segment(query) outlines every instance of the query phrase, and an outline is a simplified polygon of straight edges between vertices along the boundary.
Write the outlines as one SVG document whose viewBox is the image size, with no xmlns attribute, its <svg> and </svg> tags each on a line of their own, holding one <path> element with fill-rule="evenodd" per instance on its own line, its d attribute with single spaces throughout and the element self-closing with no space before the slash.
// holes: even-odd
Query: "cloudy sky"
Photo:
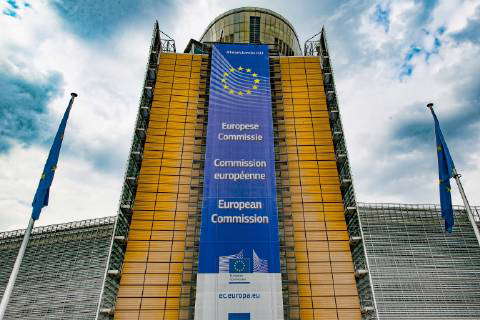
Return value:
<svg viewBox="0 0 480 320">
<path fill-rule="evenodd" d="M 79 94 L 72 111 L 48 207 L 44 209 L 37 226 L 112 215 L 116 212 L 142 84 L 153 23 L 157 18 L 161 29 L 175 39 L 180 52 L 191 38 L 198 39 L 210 21 L 224 11 L 241 6 L 255 6 L 269 8 L 283 15 L 294 25 L 302 43 L 325 25 L 333 61 L 337 88 L 358 199 L 367 202 L 438 203 L 437 170 L 432 118 L 424 105 L 430 101 L 434 103 L 458 170 L 463 174 L 464 184 L 471 203 L 480 205 L 480 76 L 480 0 L 370 1 L 361 0 L 297 1 L 141 0 L 49 0 L 0 0 L 0 231 L 25 227 L 29 218 L 32 199 L 51 143 L 72 91 Z M 454 203 L 462 203 L 454 187 Z"/>
</svg>

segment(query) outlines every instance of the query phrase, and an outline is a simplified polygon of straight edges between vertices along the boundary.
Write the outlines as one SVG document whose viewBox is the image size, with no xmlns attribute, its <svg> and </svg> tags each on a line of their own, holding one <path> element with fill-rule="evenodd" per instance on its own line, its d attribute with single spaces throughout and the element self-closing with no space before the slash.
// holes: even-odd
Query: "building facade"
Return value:
<svg viewBox="0 0 480 320">
<path fill-rule="evenodd" d="M 157 22 L 154 27 L 143 89 L 117 217 L 37 228 L 27 252 L 7 315 L 7 319 L 198 319 L 207 319 L 198 314 L 199 280 L 202 240 L 207 206 L 206 189 L 210 178 L 207 148 L 214 148 L 207 138 L 214 116 L 212 109 L 215 90 L 223 90 L 221 108 L 230 108 L 255 90 L 267 92 L 272 136 L 267 148 L 272 150 L 271 166 L 275 206 L 275 238 L 271 247 L 277 249 L 280 300 L 264 307 L 281 310 L 273 319 L 369 319 L 476 319 L 480 311 L 474 303 L 480 296 L 480 251 L 462 208 L 456 208 L 457 225 L 452 236 L 445 236 L 438 208 L 434 206 L 360 204 L 356 202 L 336 95 L 332 69 L 324 30 L 307 40 L 302 50 L 294 29 L 286 19 L 269 10 L 258 8 L 240 8 L 223 13 L 209 25 L 199 41 L 191 40 L 184 53 L 176 53 L 175 41 L 159 30 Z M 219 48 L 246 48 L 239 45 L 265 50 L 268 77 L 256 78 L 251 70 L 226 64 L 222 78 L 215 51 Z M 0 261 L 0 286 L 5 284 L 20 242 L 22 231 L 0 234 L 0 249 L 7 258 Z M 231 256 L 220 256 L 216 263 L 238 279 L 245 276 L 235 268 L 251 273 L 248 259 L 234 251 Z M 207 318 L 235 320 L 260 319 L 246 309 Z M 268 268 L 266 260 L 255 255 L 255 269 L 262 273 Z M 239 78 L 253 82 L 244 89 L 238 89 Z M 219 87 L 215 77 L 224 81 Z"/>
<path fill-rule="evenodd" d="M 205 157 L 212 70 L 212 53 L 215 43 L 244 43 L 268 45 L 268 66 L 274 158 L 278 220 L 279 252 L 281 279 L 282 319 L 361 319 L 361 311 L 347 229 L 345 206 L 356 206 L 325 36 L 323 30 L 305 44 L 305 56 L 301 51 L 297 36 L 290 23 L 278 14 L 260 8 L 242 8 L 227 12 L 213 21 L 204 33 L 200 42 L 192 40 L 183 54 L 176 53 L 174 42 L 155 26 L 144 87 L 118 217 L 109 265 L 112 273 L 121 273 L 121 278 L 106 276 L 98 319 L 194 319 L 195 313 L 200 237 L 203 203 Z M 230 315 L 234 318 L 248 317 L 242 313 Z"/>
<path fill-rule="evenodd" d="M 80 320 L 95 319 L 110 247 L 114 224 L 114 217 L 109 217 L 98 219 L 88 220 L 34 228 L 19 273 L 5 316 L 5 320 L 72 319 Z M 0 233 L 0 291 L 3 295 L 7 283 L 21 243 L 24 229 Z"/>
<path fill-rule="evenodd" d="M 352 247 L 356 270 L 369 270 L 369 274 L 360 274 L 360 279 L 370 277 L 373 289 L 365 285 L 359 285 L 361 297 L 373 299 L 376 306 L 378 319 L 384 320 L 417 319 L 480 319 L 480 305 L 475 302 L 480 301 L 480 249 L 473 228 L 463 207 L 454 207 L 455 227 L 451 234 L 444 233 L 444 222 L 438 205 L 367 204 L 359 203 L 358 212 L 348 227 L 353 240 Z M 473 208 L 476 221 L 480 224 L 480 207 Z"/>
<path fill-rule="evenodd" d="M 445 234 L 439 207 L 435 205 L 377 204 L 358 203 L 355 214 L 348 226 L 361 306 L 376 306 L 378 312 L 364 308 L 362 318 L 387 320 L 408 319 L 477 319 L 480 312 L 477 302 L 480 298 L 480 249 L 463 207 L 455 207 L 456 225 L 451 235 Z M 98 300 L 102 291 L 104 275 L 110 285 L 120 278 L 118 273 L 106 267 L 109 249 L 113 240 L 118 244 L 126 242 L 122 235 L 113 238 L 114 216 L 98 219 L 81 221 L 35 228 L 22 265 L 5 320 L 22 319 L 73 319 L 92 320 L 97 319 Z M 0 290 L 3 292 L 20 245 L 24 229 L 0 233 Z M 480 224 L 480 207 L 473 207 L 476 219 Z M 349 208 L 346 212 L 350 214 L 354 208 Z M 108 317 L 107 313 L 99 317 Z"/>
<path fill-rule="evenodd" d="M 267 9 L 259 8 L 241 8 L 228 11 L 221 15 L 211 22 L 201 37 L 199 42 L 206 43 L 216 43 L 220 42 L 233 43 L 238 43 L 271 44 L 277 47 L 280 54 L 291 56 L 301 56 L 302 52 L 298 37 L 292 25 L 283 17 L 277 13 Z"/>
</svg>

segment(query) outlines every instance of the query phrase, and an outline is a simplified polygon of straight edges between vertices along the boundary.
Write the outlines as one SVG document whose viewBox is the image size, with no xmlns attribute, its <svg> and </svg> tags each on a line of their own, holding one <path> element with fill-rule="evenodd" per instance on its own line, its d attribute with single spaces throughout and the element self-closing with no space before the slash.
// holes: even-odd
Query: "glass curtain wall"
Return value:
<svg viewBox="0 0 480 320">
<path fill-rule="evenodd" d="M 302 55 L 297 34 L 288 21 L 279 15 L 267 9 L 251 8 L 241 8 L 229 11 L 215 19 L 209 26 L 201 38 L 201 42 L 249 43 L 276 44 L 281 55 Z"/>
</svg>

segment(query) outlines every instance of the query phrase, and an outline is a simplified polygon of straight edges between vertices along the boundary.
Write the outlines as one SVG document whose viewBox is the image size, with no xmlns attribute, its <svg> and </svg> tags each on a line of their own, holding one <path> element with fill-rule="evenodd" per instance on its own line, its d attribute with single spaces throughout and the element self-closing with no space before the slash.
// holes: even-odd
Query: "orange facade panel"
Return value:
<svg viewBox="0 0 480 320">
<path fill-rule="evenodd" d="M 203 135 L 202 119 L 198 119 L 197 114 L 203 114 L 203 103 L 199 98 L 201 87 L 200 73 L 207 64 L 202 64 L 202 56 L 183 54 L 161 54 L 148 129 L 142 166 L 139 177 L 136 197 L 125 256 L 115 315 L 115 319 L 186 319 L 190 316 L 180 308 L 181 303 L 188 309 L 189 303 L 182 300 L 182 290 L 186 290 L 186 297 L 190 297 L 189 288 L 183 285 L 186 280 L 191 279 L 191 263 L 187 263 L 187 221 L 190 214 L 195 214 L 196 210 L 190 210 L 189 203 L 198 199 L 198 191 L 191 187 L 198 184 L 199 170 L 194 168 L 194 155 L 201 152 L 195 145 L 195 137 Z"/>
<path fill-rule="evenodd" d="M 191 319 L 194 260 L 194 238 L 198 228 L 196 215 L 200 212 L 198 206 L 202 196 L 199 192 L 202 172 L 197 160 L 201 160 L 205 151 L 203 145 L 206 108 L 203 96 L 207 85 L 207 56 L 198 55 L 163 53 L 160 57 L 158 71 L 142 163 L 140 172 L 115 312 L 115 319 Z M 284 211 L 292 218 L 285 229 L 291 231 L 290 250 L 285 254 L 296 263 L 287 266 L 288 288 L 294 294 L 283 298 L 289 305 L 298 307 L 287 310 L 292 318 L 309 319 L 361 319 L 360 311 L 339 180 L 319 57 L 280 57 L 278 85 L 283 95 L 283 102 L 276 105 L 278 117 L 277 129 L 281 138 L 276 153 L 283 163 L 276 179 L 288 185 L 288 192 L 280 192 Z"/>
<path fill-rule="evenodd" d="M 327 109 L 325 93 L 323 88 L 320 61 L 319 57 L 280 57 L 281 84 L 284 100 L 282 104 L 284 120 L 278 132 L 285 132 L 285 144 L 279 149 L 287 155 L 287 163 L 284 174 L 289 182 L 294 240 L 293 244 L 297 275 L 300 319 L 361 319 L 360 306 L 355 281 L 346 223 L 343 215 L 344 209 L 334 154 L 333 143 Z"/>
</svg>

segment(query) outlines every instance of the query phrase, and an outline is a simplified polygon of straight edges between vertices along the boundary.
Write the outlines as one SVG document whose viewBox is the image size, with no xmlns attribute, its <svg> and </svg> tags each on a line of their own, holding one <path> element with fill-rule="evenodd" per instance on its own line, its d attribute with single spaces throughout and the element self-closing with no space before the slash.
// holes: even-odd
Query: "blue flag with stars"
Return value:
<svg viewBox="0 0 480 320">
<path fill-rule="evenodd" d="M 54 139 L 54 141 L 49 153 L 43 172 L 32 203 L 33 210 L 32 211 L 32 219 L 37 220 L 39 218 L 42 208 L 48 205 L 50 188 L 53 180 L 56 168 L 67 122 L 74 98 L 77 94 L 72 94 L 72 97 L 62 119 L 58 130 Z"/>
<path fill-rule="evenodd" d="M 435 125 L 435 129 L 437 152 L 439 175 L 439 180 L 440 200 L 442 217 L 445 219 L 445 230 L 450 233 L 452 231 L 454 224 L 454 217 L 452 205 L 451 194 L 450 178 L 454 177 L 455 173 L 455 167 L 448 148 L 440 128 L 439 122 L 432 108 L 431 109 Z"/>
</svg>

